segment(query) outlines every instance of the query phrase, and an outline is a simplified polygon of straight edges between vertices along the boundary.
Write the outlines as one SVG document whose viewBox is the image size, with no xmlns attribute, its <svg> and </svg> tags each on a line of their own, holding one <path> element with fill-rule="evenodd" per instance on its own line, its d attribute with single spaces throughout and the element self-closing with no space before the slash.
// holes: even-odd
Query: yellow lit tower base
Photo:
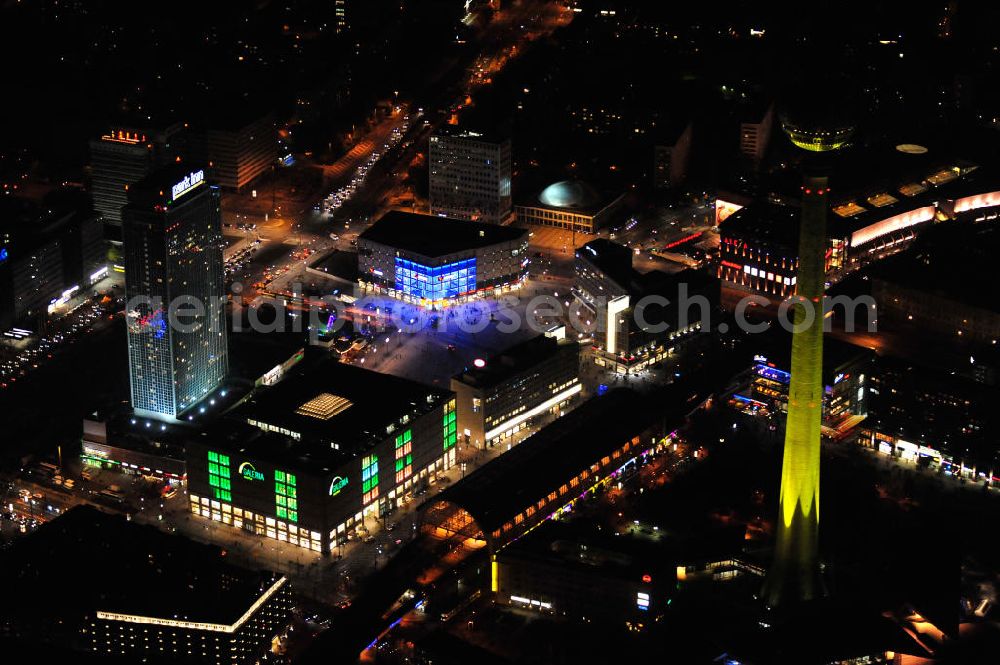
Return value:
<svg viewBox="0 0 1000 665">
<path fill-rule="evenodd" d="M 820 456 L 822 401 L 822 301 L 825 279 L 826 216 L 828 188 L 828 179 L 824 176 L 808 175 L 804 178 L 797 278 L 797 295 L 792 310 L 794 329 L 792 337 L 791 371 L 780 494 L 780 505 L 774 561 L 765 583 L 764 598 L 770 607 L 816 598 L 822 594 L 818 555 Z M 810 301 L 813 308 L 804 307 L 805 301 Z"/>
</svg>

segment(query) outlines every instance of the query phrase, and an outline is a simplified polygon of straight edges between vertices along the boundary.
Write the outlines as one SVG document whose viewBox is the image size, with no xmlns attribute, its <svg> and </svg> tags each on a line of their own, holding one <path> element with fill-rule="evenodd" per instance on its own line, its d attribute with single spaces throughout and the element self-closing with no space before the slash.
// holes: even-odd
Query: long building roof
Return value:
<svg viewBox="0 0 1000 665">
<path fill-rule="evenodd" d="M 466 510 L 486 534 L 490 533 L 522 511 L 634 437 L 657 424 L 671 430 L 680 426 L 689 412 L 709 394 L 675 384 L 646 397 L 628 388 L 619 388 L 592 399 L 544 428 L 505 454 L 476 470 L 435 497 L 434 501 L 447 501 Z"/>
<path fill-rule="evenodd" d="M 396 210 L 387 213 L 359 236 L 359 239 L 413 252 L 431 258 L 482 248 L 527 237 L 527 231 L 519 228 L 412 213 Z"/>
<path fill-rule="evenodd" d="M 85 506 L 78 506 L 19 541 L 0 556 L 5 574 L 5 593 L 17 602 L 6 604 L 21 616 L 34 615 L 41 621 L 52 621 L 56 617 L 77 620 L 84 614 L 100 611 L 186 621 L 233 625 L 277 580 L 270 576 L 244 570 L 226 562 L 221 548 L 200 543 Z"/>
</svg>

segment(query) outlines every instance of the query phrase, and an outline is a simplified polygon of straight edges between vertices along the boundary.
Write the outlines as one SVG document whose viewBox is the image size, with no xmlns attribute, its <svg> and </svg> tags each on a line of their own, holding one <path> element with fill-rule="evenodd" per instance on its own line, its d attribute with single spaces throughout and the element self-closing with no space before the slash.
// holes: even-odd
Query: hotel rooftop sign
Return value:
<svg viewBox="0 0 1000 665">
<path fill-rule="evenodd" d="M 190 173 L 172 187 L 172 199 L 176 200 L 204 182 L 204 170 L 199 170 Z"/>
</svg>

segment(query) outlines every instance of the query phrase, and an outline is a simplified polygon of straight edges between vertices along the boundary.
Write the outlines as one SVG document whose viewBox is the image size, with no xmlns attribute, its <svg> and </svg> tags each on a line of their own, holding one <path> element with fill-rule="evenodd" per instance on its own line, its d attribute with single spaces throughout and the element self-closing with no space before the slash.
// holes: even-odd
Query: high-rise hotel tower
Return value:
<svg viewBox="0 0 1000 665">
<path fill-rule="evenodd" d="M 227 339 L 226 335 L 220 199 L 218 188 L 207 184 L 203 170 L 173 165 L 155 172 L 129 188 L 129 202 L 123 210 L 123 229 L 127 304 L 126 309 L 132 407 L 138 415 L 174 420 L 219 386 L 227 373 Z"/>
</svg>

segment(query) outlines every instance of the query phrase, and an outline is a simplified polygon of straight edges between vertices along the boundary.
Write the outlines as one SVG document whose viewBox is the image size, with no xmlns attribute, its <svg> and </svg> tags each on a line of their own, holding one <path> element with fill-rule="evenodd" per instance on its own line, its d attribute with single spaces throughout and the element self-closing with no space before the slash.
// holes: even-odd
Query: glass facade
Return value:
<svg viewBox="0 0 1000 665">
<path fill-rule="evenodd" d="M 276 515 L 279 519 L 286 519 L 290 522 L 298 522 L 298 508 L 297 479 L 295 475 L 281 470 L 274 470 Z"/>
<path fill-rule="evenodd" d="M 395 482 L 397 485 L 402 483 L 412 475 L 412 464 L 413 460 L 412 451 L 412 430 L 409 429 L 404 432 L 395 438 L 394 452 L 395 456 Z"/>
<path fill-rule="evenodd" d="M 378 455 L 363 456 L 362 463 L 362 488 L 363 496 L 362 505 L 366 506 L 378 498 L 379 494 Z"/>
<path fill-rule="evenodd" d="M 123 210 L 126 293 L 131 308 L 126 313 L 132 405 L 139 413 L 173 418 L 187 410 L 220 385 L 228 370 L 220 203 L 218 189 L 202 185 L 176 201 L 131 203 Z M 167 325 L 171 304 L 177 307 L 179 325 Z"/>
<path fill-rule="evenodd" d="M 456 445 L 457 439 L 457 428 L 455 406 L 455 401 L 451 400 L 445 406 L 443 420 L 443 450 L 447 451 L 451 449 Z"/>
<path fill-rule="evenodd" d="M 230 459 L 228 455 L 218 453 L 210 450 L 207 454 L 208 460 L 209 484 L 212 489 L 214 498 L 221 501 L 232 502 L 231 489 L 231 480 Z"/>
<path fill-rule="evenodd" d="M 434 301 L 448 299 L 475 292 L 476 288 L 476 259 L 472 258 L 439 266 L 431 267 L 396 256 L 395 261 L 395 289 L 416 298 Z"/>
</svg>

